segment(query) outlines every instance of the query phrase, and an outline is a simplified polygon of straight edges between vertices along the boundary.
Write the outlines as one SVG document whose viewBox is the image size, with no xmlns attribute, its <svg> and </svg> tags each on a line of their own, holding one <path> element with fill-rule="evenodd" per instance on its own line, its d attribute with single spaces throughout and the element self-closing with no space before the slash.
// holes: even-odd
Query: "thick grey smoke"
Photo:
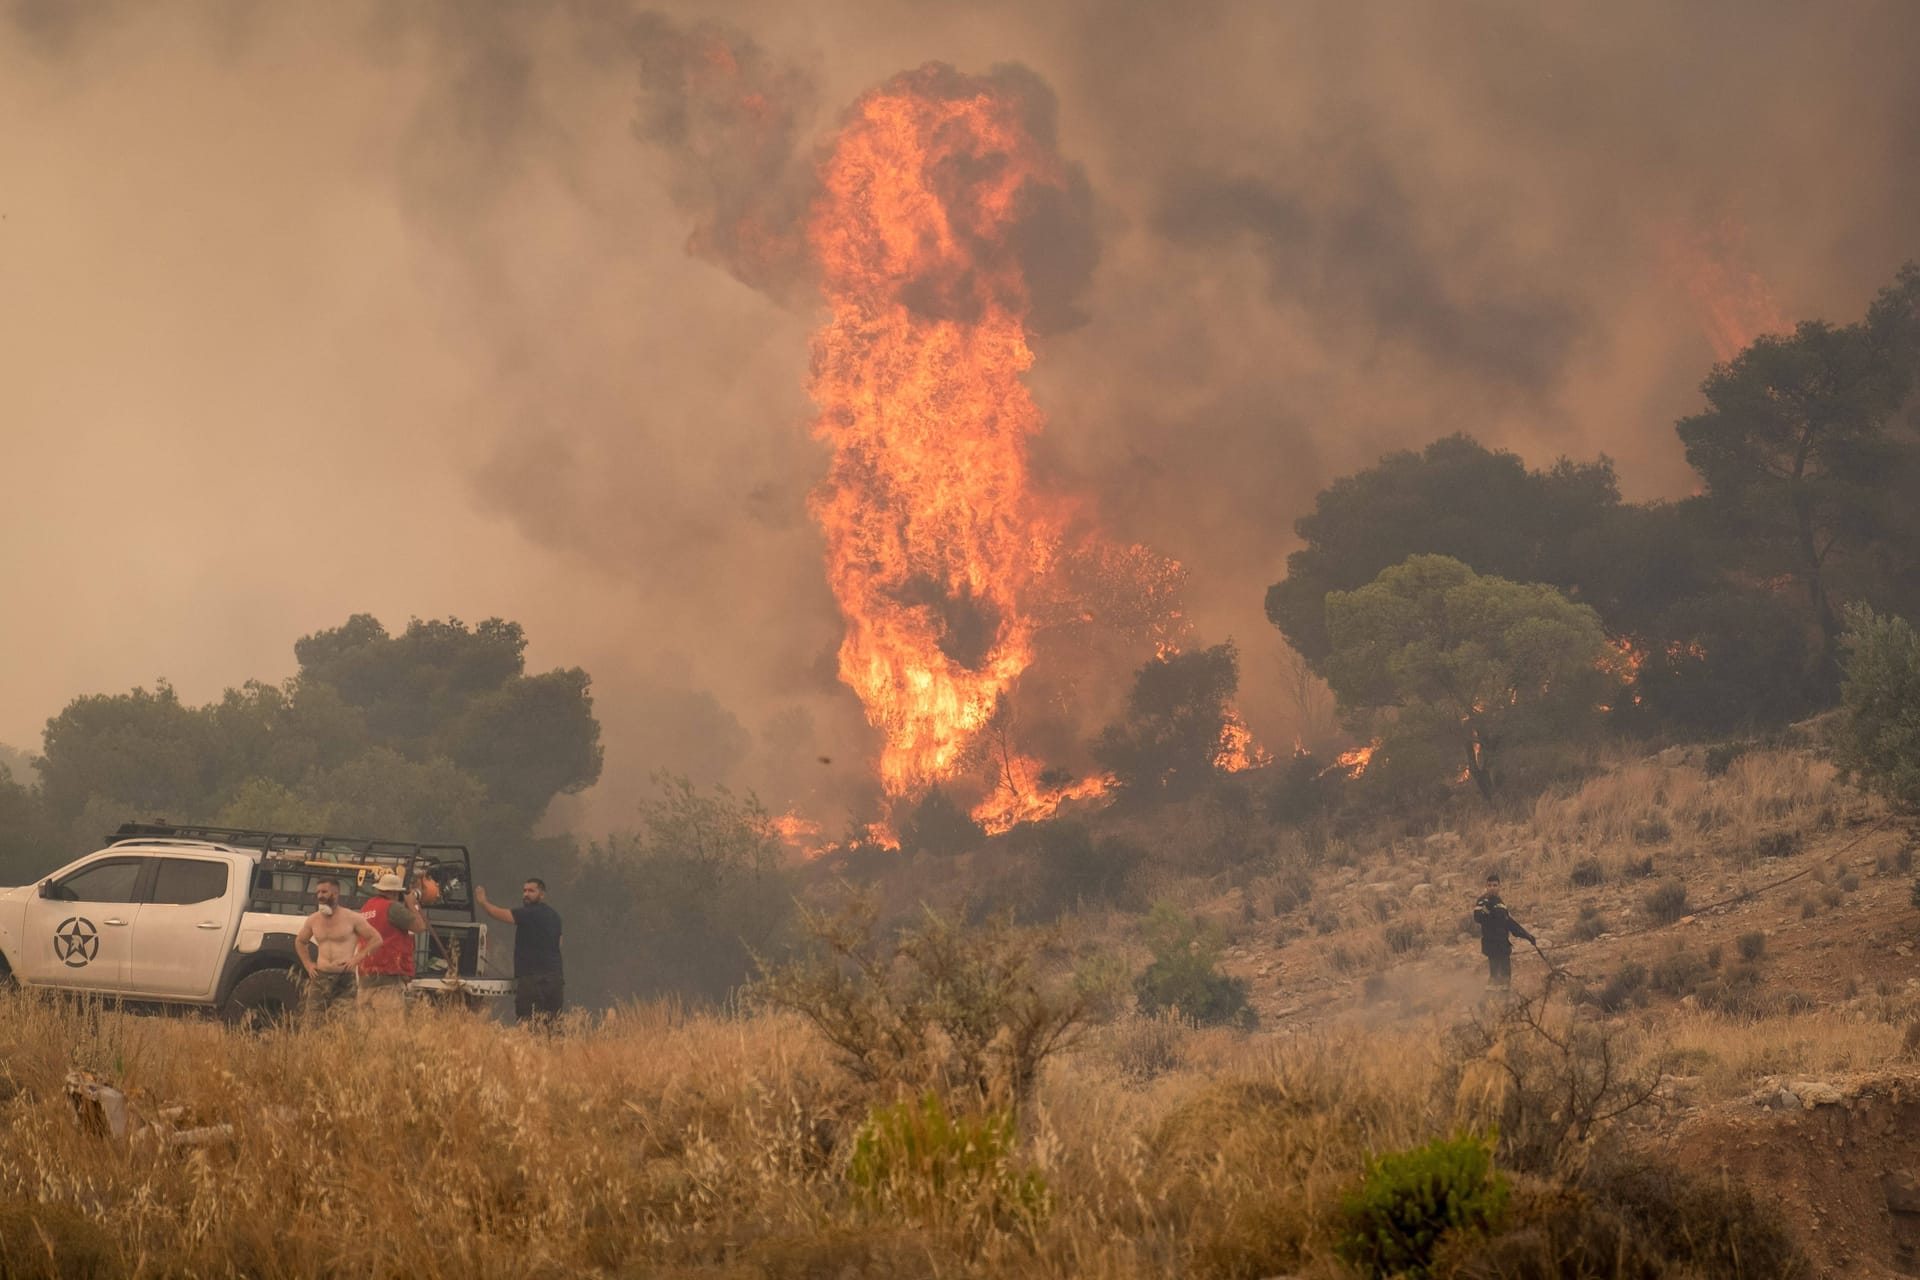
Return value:
<svg viewBox="0 0 1920 1280">
<path fill-rule="evenodd" d="M 1786 317 L 1851 318 L 1920 244 L 1920 84 L 1910 70 L 1920 11 L 1902 0 L 1541 6 L 1520 0 L 1340 5 L 1152 4 L 1118 0 L 941 8 L 903 0 L 642 8 L 610 0 L 550 4 L 3 3 L 0 10 L 0 347 L 13 357 L 0 393 L 10 485 L 0 512 L 0 591 L 32 625 L 0 628 L 0 738 L 25 745 L 71 695 L 170 676 L 189 698 L 291 668 L 290 639 L 353 613 L 516 617 L 529 628 L 534 663 L 586 665 L 608 727 L 608 777 L 578 821 L 619 816 L 649 768 L 680 763 L 811 806 L 858 802 L 873 738 L 833 670 L 840 630 L 803 504 L 825 461 L 806 433 L 807 291 L 784 242 L 833 119 L 866 88 L 934 60 L 974 73 L 1015 62 L 1084 187 L 1035 225 L 1027 261 L 1049 301 L 1031 380 L 1050 424 L 1035 446 L 1044 476 L 1122 542 L 1143 541 L 1187 564 L 1186 607 L 1204 639 L 1237 638 L 1253 728 L 1284 745 L 1290 726 L 1280 647 L 1260 607 L 1316 489 L 1382 453 L 1461 429 L 1543 465 L 1559 454 L 1615 456 L 1630 497 L 1686 492 L 1673 426 L 1714 356 L 1693 299 L 1662 253 L 1674 230 L 1733 221 Z M 699 62 L 698 39 L 718 40 L 748 91 L 728 99 Z M 756 225 L 767 243 L 726 241 L 724 229 Z"/>
</svg>

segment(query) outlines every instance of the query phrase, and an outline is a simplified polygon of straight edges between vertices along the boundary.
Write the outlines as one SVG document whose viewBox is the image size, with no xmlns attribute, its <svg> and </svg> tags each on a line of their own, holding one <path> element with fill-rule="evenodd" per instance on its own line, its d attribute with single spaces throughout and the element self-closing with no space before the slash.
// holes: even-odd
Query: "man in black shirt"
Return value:
<svg viewBox="0 0 1920 1280">
<path fill-rule="evenodd" d="M 1512 918 L 1500 895 L 1500 879 L 1496 872 L 1487 876 L 1485 891 L 1474 903 L 1473 918 L 1481 933 L 1481 948 L 1489 963 L 1489 986 L 1503 989 L 1509 988 L 1511 980 L 1512 936 L 1524 937 L 1529 943 L 1536 943 L 1536 938 Z"/>
<path fill-rule="evenodd" d="M 542 878 L 528 878 L 523 885 L 523 906 L 509 910 L 490 903 L 483 887 L 475 886 L 475 903 L 492 918 L 515 926 L 514 958 L 516 983 L 516 1018 L 523 1023 L 537 1022 L 548 1027 L 563 1008 L 564 988 L 561 948 L 562 924 L 559 914 L 545 902 L 546 887 Z"/>
</svg>

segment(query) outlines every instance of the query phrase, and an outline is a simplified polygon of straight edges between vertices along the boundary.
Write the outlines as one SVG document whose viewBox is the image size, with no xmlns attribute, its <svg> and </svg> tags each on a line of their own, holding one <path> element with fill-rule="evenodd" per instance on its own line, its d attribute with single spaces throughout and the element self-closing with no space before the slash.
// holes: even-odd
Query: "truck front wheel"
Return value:
<svg viewBox="0 0 1920 1280">
<path fill-rule="evenodd" d="M 241 979 L 234 987 L 222 1009 L 222 1017 L 228 1025 L 250 1030 L 259 1030 L 289 1022 L 297 1012 L 300 1004 L 300 987 L 292 970 L 274 968 L 257 971 Z"/>
</svg>

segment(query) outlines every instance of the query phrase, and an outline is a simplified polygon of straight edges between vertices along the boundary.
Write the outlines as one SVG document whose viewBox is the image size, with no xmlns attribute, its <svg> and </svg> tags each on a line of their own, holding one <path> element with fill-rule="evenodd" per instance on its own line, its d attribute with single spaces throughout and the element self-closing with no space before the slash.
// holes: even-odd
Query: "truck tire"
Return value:
<svg viewBox="0 0 1920 1280">
<path fill-rule="evenodd" d="M 16 989 L 17 984 L 9 965 L 4 955 L 0 955 L 0 994 Z"/>
<path fill-rule="evenodd" d="M 222 1018 L 228 1025 L 250 1030 L 260 1030 L 290 1022 L 299 1010 L 302 988 L 290 969 L 268 968 L 247 975 L 236 983 L 221 1011 Z"/>
</svg>

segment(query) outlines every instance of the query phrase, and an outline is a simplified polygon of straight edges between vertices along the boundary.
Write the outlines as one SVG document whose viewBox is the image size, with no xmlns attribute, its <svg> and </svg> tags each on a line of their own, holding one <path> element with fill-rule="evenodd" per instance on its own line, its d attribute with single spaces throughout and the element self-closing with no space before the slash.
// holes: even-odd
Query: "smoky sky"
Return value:
<svg viewBox="0 0 1920 1280">
<path fill-rule="evenodd" d="M 608 734 L 607 780 L 561 817 L 591 827 L 626 814 L 649 769 L 672 765 L 823 809 L 867 795 L 873 735 L 833 670 L 840 629 L 804 503 L 826 468 L 804 391 L 815 310 L 792 232 L 836 120 L 863 91 L 927 63 L 1027 78 L 1036 117 L 1075 176 L 1069 199 L 1036 215 L 1023 256 L 1044 300 L 1030 381 L 1049 423 L 1034 445 L 1038 472 L 1122 543 L 1141 541 L 1186 565 L 1186 608 L 1200 640 L 1237 639 L 1247 714 L 1257 735 L 1284 744 L 1291 729 L 1280 644 L 1261 608 L 1316 490 L 1387 451 L 1460 430 L 1540 464 L 1608 453 L 1635 499 L 1690 489 L 1674 431 L 1714 358 L 1701 316 L 1661 251 L 1692 228 L 1738 223 L 1744 251 L 1787 317 L 1850 320 L 1920 245 L 1920 86 L 1909 70 L 1920 10 L 1899 0 L 1536 5 L 1523 0 L 1283 5 L 1074 0 L 1051 6 L 887 2 L 638 6 L 599 0 L 535 4 L 0 1 L 0 592 L 0 741 L 29 747 L 70 697 L 170 678 L 189 699 L 292 671 L 292 639 L 355 613 L 520 620 L 536 666 L 586 666 Z M 704 70 L 726 63 L 751 82 L 756 114 L 731 116 Z"/>
</svg>

